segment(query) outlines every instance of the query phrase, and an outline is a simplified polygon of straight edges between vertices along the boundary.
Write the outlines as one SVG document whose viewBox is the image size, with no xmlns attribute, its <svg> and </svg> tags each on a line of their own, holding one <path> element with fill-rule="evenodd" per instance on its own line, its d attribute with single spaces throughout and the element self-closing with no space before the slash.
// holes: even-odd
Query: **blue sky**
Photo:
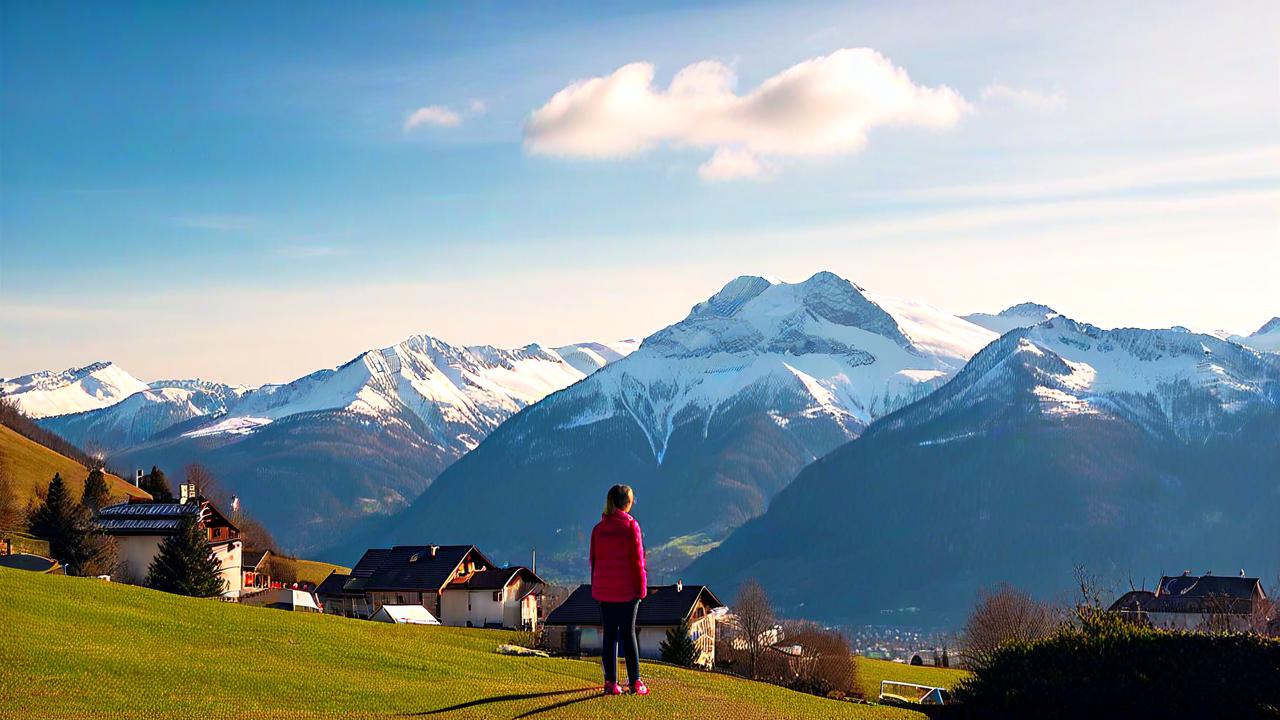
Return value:
<svg viewBox="0 0 1280 720">
<path fill-rule="evenodd" d="M 826 268 L 876 291 L 915 298 L 961 314 L 1034 299 L 1096 324 L 1252 331 L 1280 307 L 1280 74 L 1276 3 L 1091 3 L 1011 9 L 1007 3 L 770 3 L 705 5 L 585 3 L 546 7 L 511 4 L 4 4 L 0 176 L 0 375 L 114 360 L 144 379 L 194 376 L 253 384 L 285 380 L 418 332 L 461 343 L 548 344 L 643 335 L 669 323 L 737 274 L 770 274 L 794 281 Z M 630 106 L 572 85 L 592 77 L 641 99 Z M 688 77 L 713 79 L 692 99 L 670 86 L 680 70 L 703 61 Z M 809 88 L 855 92 L 849 103 L 802 103 Z M 623 72 L 633 62 L 652 66 L 652 83 Z M 555 114 L 552 99 L 560 91 L 571 112 Z M 885 96 L 902 90 L 913 97 L 893 105 Z"/>
</svg>

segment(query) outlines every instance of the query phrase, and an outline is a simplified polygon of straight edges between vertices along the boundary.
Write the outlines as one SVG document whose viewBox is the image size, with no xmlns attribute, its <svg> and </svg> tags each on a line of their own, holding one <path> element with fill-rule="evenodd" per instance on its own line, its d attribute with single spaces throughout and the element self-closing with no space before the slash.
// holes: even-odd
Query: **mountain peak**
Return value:
<svg viewBox="0 0 1280 720">
<path fill-rule="evenodd" d="M 1280 316 L 1276 316 L 1262 325 L 1258 330 L 1252 333 L 1250 337 L 1256 337 L 1280 331 Z"/>
<path fill-rule="evenodd" d="M 1047 305 L 1033 302 L 1022 302 L 1009 307 L 999 312 L 998 315 L 1004 317 L 1033 317 L 1045 319 L 1051 316 L 1058 315 L 1059 313 Z"/>
<path fill-rule="evenodd" d="M 772 286 L 779 283 L 775 280 L 758 276 L 743 275 L 735 278 L 727 283 L 723 288 L 708 299 L 694 307 L 691 314 L 727 317 L 734 315 L 743 305 L 758 296 Z"/>
</svg>

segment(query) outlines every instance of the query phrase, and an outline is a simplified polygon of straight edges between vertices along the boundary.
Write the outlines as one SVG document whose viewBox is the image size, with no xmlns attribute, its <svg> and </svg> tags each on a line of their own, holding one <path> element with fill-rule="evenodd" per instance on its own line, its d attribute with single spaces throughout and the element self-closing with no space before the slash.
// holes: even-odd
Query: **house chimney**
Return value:
<svg viewBox="0 0 1280 720">
<path fill-rule="evenodd" d="M 430 555 L 434 558 L 437 554 L 438 549 L 439 551 L 439 546 L 435 545 L 431 545 L 429 548 Z"/>
<path fill-rule="evenodd" d="M 144 475 L 143 470 L 137 468 L 135 475 L 135 487 L 140 487 L 141 482 Z"/>
<path fill-rule="evenodd" d="M 230 506 L 231 512 L 234 514 L 239 513 L 240 503 L 238 496 L 233 495 L 231 499 Z"/>
<path fill-rule="evenodd" d="M 180 486 L 180 504 L 185 504 L 190 500 L 194 500 L 197 494 L 195 485 L 190 483 L 182 483 Z"/>
<path fill-rule="evenodd" d="M 679 593 L 683 591 L 683 584 L 682 579 L 677 579 L 676 586 L 676 591 Z"/>
<path fill-rule="evenodd" d="M 1243 578 L 1247 576 L 1244 569 L 1242 567 L 1239 572 L 1239 577 Z"/>
<path fill-rule="evenodd" d="M 1190 576 L 1191 572 L 1190 570 L 1184 570 L 1183 574 L 1182 572 L 1183 577 L 1186 577 Z"/>
</svg>

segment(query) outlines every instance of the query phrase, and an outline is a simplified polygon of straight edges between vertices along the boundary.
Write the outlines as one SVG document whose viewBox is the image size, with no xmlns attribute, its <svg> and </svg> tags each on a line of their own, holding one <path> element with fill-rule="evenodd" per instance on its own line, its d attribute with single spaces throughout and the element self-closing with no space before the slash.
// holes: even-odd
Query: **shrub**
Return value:
<svg viewBox="0 0 1280 720">
<path fill-rule="evenodd" d="M 1002 718 L 1034 717 L 1038 720 L 1087 717 L 1220 717 L 1243 718 L 1280 717 L 1280 641 L 1247 634 L 1212 634 L 1170 631 L 1130 624 L 1107 612 L 1088 618 L 1080 627 L 1064 626 L 1047 638 L 1009 642 L 992 653 L 987 664 L 955 688 L 959 717 Z"/>
</svg>

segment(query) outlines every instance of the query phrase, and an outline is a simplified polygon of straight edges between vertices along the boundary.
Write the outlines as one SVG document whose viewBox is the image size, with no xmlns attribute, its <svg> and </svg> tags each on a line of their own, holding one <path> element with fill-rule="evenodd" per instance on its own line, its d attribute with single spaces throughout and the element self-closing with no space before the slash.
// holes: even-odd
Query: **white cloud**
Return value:
<svg viewBox="0 0 1280 720">
<path fill-rule="evenodd" d="M 460 115 L 447 107 L 440 105 L 433 105 L 420 108 L 414 111 L 406 120 L 404 124 L 404 130 L 408 131 L 423 125 L 430 125 L 440 127 L 455 127 L 463 121 Z"/>
<path fill-rule="evenodd" d="M 994 82 L 982 89 L 981 98 L 984 103 L 993 103 L 1009 105 L 1017 105 L 1037 109 L 1053 109 L 1063 107 L 1066 101 L 1063 93 L 1059 90 L 1048 92 L 1025 88 L 1017 88 L 998 82 Z"/>
<path fill-rule="evenodd" d="M 722 147 L 717 149 L 711 158 L 699 166 L 698 175 L 703 181 L 714 182 L 761 178 L 765 170 L 751 153 L 740 149 Z"/>
<path fill-rule="evenodd" d="M 473 115 L 481 115 L 488 111 L 487 105 L 485 101 L 481 99 L 474 99 L 470 101 L 469 106 L 470 110 Z"/>
<path fill-rule="evenodd" d="M 665 91 L 654 87 L 654 66 L 649 63 L 631 63 L 606 76 L 579 81 L 563 89 L 532 113 L 525 126 L 525 148 L 533 154 L 593 158 L 612 158 L 636 155 L 663 144 L 721 149 L 740 148 L 713 159 L 703 168 L 727 167 L 731 160 L 741 169 L 744 157 L 837 155 L 856 152 L 866 145 L 868 131 L 877 126 L 902 125 L 938 128 L 953 126 L 971 106 L 954 90 L 946 86 L 930 87 L 915 84 L 904 70 L 871 48 L 855 48 L 801 62 L 763 81 L 757 88 L 741 96 L 733 90 L 737 79 L 731 69 L 718 61 L 702 61 L 679 70 Z"/>
</svg>

